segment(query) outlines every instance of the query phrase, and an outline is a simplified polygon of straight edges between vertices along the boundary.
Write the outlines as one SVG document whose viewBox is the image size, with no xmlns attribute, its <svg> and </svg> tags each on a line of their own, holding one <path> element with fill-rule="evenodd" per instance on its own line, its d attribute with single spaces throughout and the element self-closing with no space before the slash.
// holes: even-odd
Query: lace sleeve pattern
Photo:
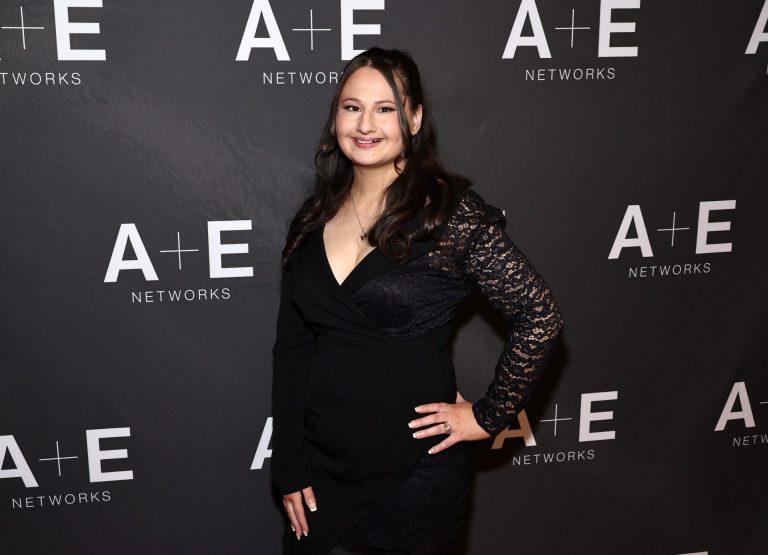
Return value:
<svg viewBox="0 0 768 555">
<path fill-rule="evenodd" d="M 564 326 L 555 298 L 545 282 L 527 258 L 514 244 L 505 230 L 506 218 L 499 208 L 486 204 L 477 192 L 470 190 L 459 202 L 456 216 L 459 220 L 456 227 L 464 244 L 459 249 L 462 272 L 467 285 L 481 292 L 495 307 L 507 323 L 507 334 L 505 346 L 496 364 L 494 378 L 488 386 L 485 396 L 473 404 L 472 409 L 478 424 L 492 436 L 506 428 L 525 404 L 548 361 L 553 347 Z"/>
</svg>

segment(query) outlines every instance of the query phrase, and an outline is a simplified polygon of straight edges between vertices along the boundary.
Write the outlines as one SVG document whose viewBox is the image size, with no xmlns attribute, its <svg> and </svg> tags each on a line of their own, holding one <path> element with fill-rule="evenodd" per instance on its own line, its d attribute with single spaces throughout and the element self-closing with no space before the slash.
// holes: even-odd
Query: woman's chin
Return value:
<svg viewBox="0 0 768 555">
<path fill-rule="evenodd" d="M 358 156 L 348 156 L 354 166 L 363 169 L 375 169 L 379 168 L 384 169 L 392 169 L 394 166 L 394 159 L 381 159 L 377 157 L 375 159 Z"/>
</svg>

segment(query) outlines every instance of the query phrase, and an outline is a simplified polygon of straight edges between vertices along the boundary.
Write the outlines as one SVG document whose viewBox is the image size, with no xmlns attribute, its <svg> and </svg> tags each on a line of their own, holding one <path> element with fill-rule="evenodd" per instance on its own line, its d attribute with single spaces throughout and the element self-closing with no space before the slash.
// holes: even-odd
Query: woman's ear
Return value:
<svg viewBox="0 0 768 555">
<path fill-rule="evenodd" d="M 411 120 L 411 134 L 416 135 L 420 129 L 421 125 L 422 113 L 422 105 L 418 105 L 412 116 Z"/>
</svg>

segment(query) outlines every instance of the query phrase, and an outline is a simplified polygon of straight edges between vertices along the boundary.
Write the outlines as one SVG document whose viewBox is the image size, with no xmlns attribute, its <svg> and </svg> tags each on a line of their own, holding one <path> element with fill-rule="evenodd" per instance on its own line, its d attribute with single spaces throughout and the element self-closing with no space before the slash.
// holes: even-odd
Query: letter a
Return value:
<svg viewBox="0 0 768 555">
<path fill-rule="evenodd" d="M 21 478 L 26 487 L 38 487 L 38 484 L 21 451 L 13 435 L 4 435 L 0 437 L 0 479 L 13 478 Z M 2 470 L 6 452 L 10 455 L 16 468 Z"/>
<path fill-rule="evenodd" d="M 264 461 L 268 458 L 271 458 L 272 453 L 272 449 L 269 448 L 269 444 L 273 433 L 273 416 L 268 417 L 264 428 L 252 462 L 250 468 L 252 470 L 262 469 Z"/>
<path fill-rule="evenodd" d="M 640 247 L 643 257 L 651 257 L 653 255 L 650 243 L 641 210 L 639 205 L 629 205 L 626 211 L 608 258 L 615 259 L 619 257 L 621 250 L 625 247 Z M 637 230 L 638 237 L 634 238 L 629 238 L 626 236 L 633 221 Z"/>
<path fill-rule="evenodd" d="M 520 5 L 503 54 L 501 59 L 509 59 L 514 58 L 517 46 L 536 46 L 540 58 L 552 58 L 535 0 L 523 0 Z M 530 17 L 533 35 L 523 37 L 522 34 L 526 17 Z"/>
<path fill-rule="evenodd" d="M 763 42 L 768 42 L 768 32 L 766 32 L 766 25 L 768 22 L 768 0 L 766 0 L 759 16 L 745 54 L 755 54 L 760 43 Z"/>
<path fill-rule="evenodd" d="M 270 5 L 269 0 L 254 0 L 250 14 L 245 28 L 239 49 L 236 57 L 236 61 L 248 61 L 251 49 L 256 48 L 272 48 L 278 61 L 291 61 L 282 37 L 280 30 Z M 255 36 L 259 21 L 263 14 L 269 37 L 256 38 Z"/>
<path fill-rule="evenodd" d="M 121 224 L 104 281 L 105 283 L 116 282 L 118 277 L 119 271 L 125 269 L 141 269 L 147 281 L 153 281 L 158 280 L 158 278 L 140 236 L 135 224 L 131 223 Z M 129 240 L 137 256 L 137 260 L 124 260 L 126 245 Z"/>
<path fill-rule="evenodd" d="M 511 429 L 508 427 L 498 433 L 495 437 L 491 449 L 499 449 L 503 447 L 504 442 L 508 439 L 519 437 L 522 438 L 527 447 L 536 446 L 537 444 L 528 419 L 525 410 L 521 410 L 517 415 L 517 419 L 519 424 L 519 429 Z"/>
<path fill-rule="evenodd" d="M 746 387 L 745 382 L 736 382 L 733 387 L 724 408 L 716 425 L 715 431 L 723 431 L 728 420 L 743 420 L 746 428 L 756 427 Z M 741 407 L 741 411 L 734 411 L 733 408 L 738 397 Z"/>
</svg>

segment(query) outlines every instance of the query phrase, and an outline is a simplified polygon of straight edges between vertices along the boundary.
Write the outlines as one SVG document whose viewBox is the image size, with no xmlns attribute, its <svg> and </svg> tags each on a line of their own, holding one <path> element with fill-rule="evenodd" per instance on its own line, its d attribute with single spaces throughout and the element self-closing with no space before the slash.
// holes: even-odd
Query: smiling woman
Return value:
<svg viewBox="0 0 768 555">
<path fill-rule="evenodd" d="M 539 377 L 563 324 L 557 305 L 545 282 L 504 231 L 506 220 L 501 210 L 486 203 L 465 178 L 447 172 L 437 158 L 434 126 L 414 61 L 402 51 L 373 48 L 350 60 L 337 89 L 316 156 L 316 186 L 292 220 L 283 252 L 281 295 L 274 349 L 272 396 L 273 405 L 272 476 L 287 515 L 283 544 L 286 554 L 327 555 L 379 554 L 444 555 L 450 552 L 464 519 L 471 474 L 470 441 L 486 439 L 504 429 L 523 407 Z M 475 289 L 487 297 L 508 323 L 508 338 L 485 397 L 473 404 L 458 393 L 449 344 L 454 306 Z"/>
<path fill-rule="evenodd" d="M 374 170 L 383 182 L 392 181 L 397 177 L 396 170 L 402 170 L 402 159 L 398 168 L 395 164 L 403 150 L 403 141 L 395 96 L 388 82 L 378 70 L 368 67 L 363 67 L 352 74 L 346 82 L 336 119 L 336 131 L 341 150 L 352 163 L 366 169 L 369 176 Z M 406 96 L 404 109 L 408 121 L 410 134 L 415 135 L 419 129 L 422 112 L 422 105 L 417 106 L 414 110 Z M 401 96 L 405 95 L 399 90 Z"/>
</svg>

